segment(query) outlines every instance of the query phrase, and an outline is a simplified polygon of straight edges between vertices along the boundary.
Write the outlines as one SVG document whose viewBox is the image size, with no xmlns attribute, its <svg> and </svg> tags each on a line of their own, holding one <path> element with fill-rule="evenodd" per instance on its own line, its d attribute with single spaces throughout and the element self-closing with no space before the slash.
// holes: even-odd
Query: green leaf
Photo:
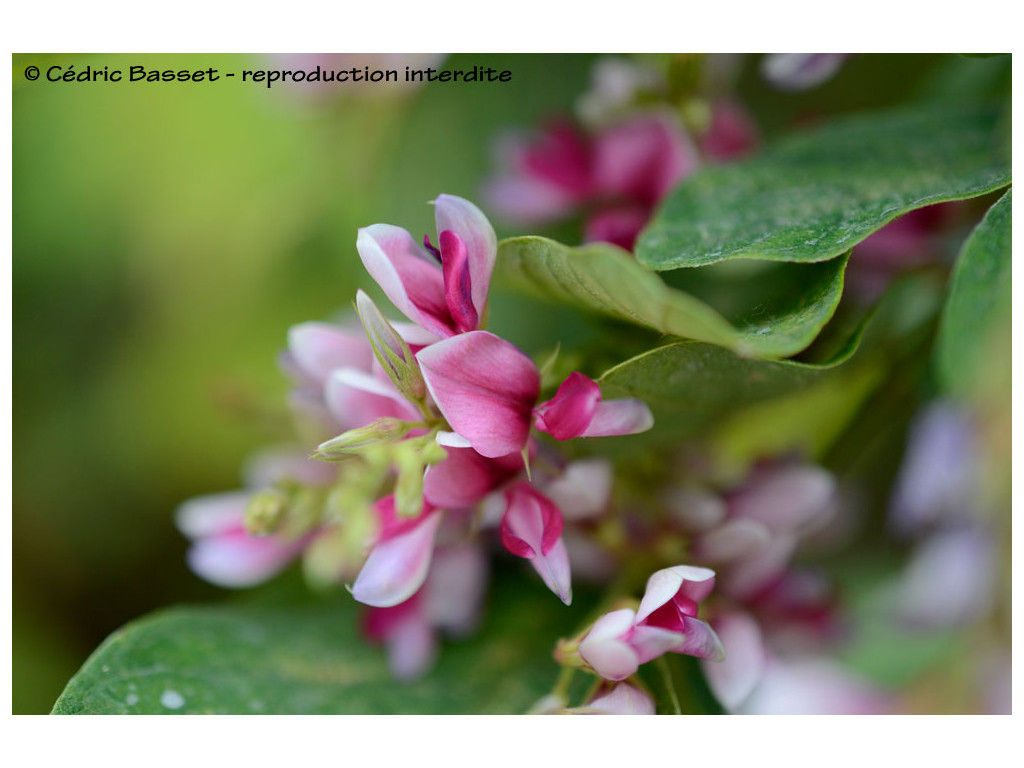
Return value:
<svg viewBox="0 0 1024 768">
<path fill-rule="evenodd" d="M 686 180 L 669 197 L 637 241 L 637 260 L 656 271 L 694 267 L 737 258 L 795 262 L 817 262 L 835 258 L 896 218 L 912 210 L 940 202 L 975 197 L 1007 185 L 1011 178 L 1008 134 L 1004 134 L 1000 110 L 992 106 L 927 105 L 920 107 L 838 120 L 817 131 L 787 138 L 745 162 L 707 168 Z"/>
<path fill-rule="evenodd" d="M 697 342 L 679 342 L 656 348 L 617 365 L 604 373 L 600 380 L 605 397 L 639 397 L 655 410 L 655 426 L 643 436 L 645 440 L 676 442 L 683 437 L 693 434 L 742 407 L 802 391 L 828 378 L 831 370 L 820 366 L 784 361 L 752 360 L 738 356 L 718 346 Z"/>
<path fill-rule="evenodd" d="M 1008 336 L 996 349 L 990 341 L 990 334 L 1000 321 L 1009 319 L 1011 284 L 1011 191 L 1006 192 L 992 207 L 965 243 L 955 266 L 936 344 L 937 373 L 943 386 L 949 391 L 962 394 L 974 385 L 978 377 L 991 369 L 992 356 L 1003 355 L 1004 361 L 1009 359 Z"/>
<path fill-rule="evenodd" d="M 497 578 L 490 594 L 490 608 L 480 632 L 470 640 L 445 642 L 437 667 L 422 680 L 408 685 L 394 681 L 387 670 L 384 652 L 359 637 L 359 607 L 348 594 L 313 600 L 298 587 L 283 599 L 240 605 L 172 608 L 133 622 L 107 639 L 71 681 L 54 707 L 53 714 L 270 714 L 514 714 L 523 712 L 551 689 L 559 673 L 550 653 L 559 636 L 570 635 L 588 607 L 585 593 L 568 609 L 533 579 L 529 569 L 513 568 L 510 577 Z"/>
<path fill-rule="evenodd" d="M 734 325 L 697 297 L 667 286 L 660 277 L 638 264 L 628 252 L 608 243 L 596 243 L 572 248 L 542 237 L 517 237 L 500 242 L 497 269 L 499 278 L 518 288 L 552 300 L 641 325 L 664 334 L 683 337 L 721 346 L 746 356 L 773 358 L 795 354 L 809 345 L 832 316 L 841 297 L 847 257 L 841 256 L 822 264 L 808 265 L 798 288 L 774 297 Z"/>
</svg>

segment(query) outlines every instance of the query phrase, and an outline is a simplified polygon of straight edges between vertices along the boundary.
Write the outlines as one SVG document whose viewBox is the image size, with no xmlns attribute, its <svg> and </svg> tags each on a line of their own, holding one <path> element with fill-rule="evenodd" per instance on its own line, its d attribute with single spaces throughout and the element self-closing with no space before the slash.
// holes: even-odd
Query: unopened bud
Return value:
<svg viewBox="0 0 1024 768">
<path fill-rule="evenodd" d="M 410 401 L 416 403 L 423 403 L 426 395 L 426 386 L 415 357 L 408 345 L 386 319 L 368 295 L 359 289 L 356 300 L 356 309 L 375 355 L 383 369 L 399 391 Z"/>
<path fill-rule="evenodd" d="M 413 427 L 410 423 L 391 417 L 383 417 L 363 427 L 352 429 L 319 445 L 313 457 L 326 460 L 344 460 L 362 452 L 368 447 L 397 441 L 403 439 Z"/>
<path fill-rule="evenodd" d="M 280 528 L 284 521 L 288 506 L 288 498 L 282 490 L 275 488 L 256 492 L 250 497 L 245 511 L 244 526 L 249 533 L 256 536 L 264 536 L 272 534 Z"/>
</svg>

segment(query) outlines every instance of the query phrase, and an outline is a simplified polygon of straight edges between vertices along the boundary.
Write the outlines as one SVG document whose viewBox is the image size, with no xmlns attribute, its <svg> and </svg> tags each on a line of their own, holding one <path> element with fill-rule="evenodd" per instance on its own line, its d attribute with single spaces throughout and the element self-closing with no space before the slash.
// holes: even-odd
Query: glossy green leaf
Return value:
<svg viewBox="0 0 1024 768">
<path fill-rule="evenodd" d="M 697 342 L 678 342 L 653 349 L 624 362 L 605 372 L 600 380 L 605 397 L 639 397 L 655 410 L 655 424 L 650 433 L 639 436 L 645 440 L 674 441 L 694 433 L 740 408 L 774 398 L 793 395 L 829 378 L 831 371 L 820 366 L 783 361 L 752 360 L 738 356 L 718 346 Z"/>
<path fill-rule="evenodd" d="M 686 180 L 668 197 L 637 243 L 637 259 L 656 271 L 698 266 L 735 258 L 796 262 L 816 262 L 835 258 L 896 218 L 912 210 L 940 202 L 975 197 L 1007 185 L 1011 180 L 1009 138 L 997 107 L 958 104 L 924 106 L 838 120 L 818 130 L 787 138 L 744 162 L 707 168 Z"/>
<path fill-rule="evenodd" d="M 1001 349 L 994 349 L 988 342 L 989 332 L 1000 319 L 1008 319 L 1011 288 L 1011 221 L 1012 191 L 1008 191 L 991 208 L 964 245 L 955 267 L 938 337 L 936 349 L 938 375 L 945 388 L 959 394 L 970 388 L 978 377 L 991 369 L 985 356 L 1002 353 L 1008 361 L 1010 351 L 1007 344 Z"/>
<path fill-rule="evenodd" d="M 498 279 L 548 299 L 641 325 L 662 333 L 714 344 L 746 356 L 772 358 L 793 355 L 809 345 L 833 314 L 842 294 L 846 256 L 841 256 L 823 264 L 805 266 L 806 273 L 798 288 L 790 285 L 790 290 L 748 313 L 740 323 L 732 323 L 705 302 L 685 292 L 667 286 L 659 276 L 642 267 L 628 252 L 607 243 L 595 243 L 574 248 L 541 237 L 522 237 L 502 241 L 499 246 Z"/>
<path fill-rule="evenodd" d="M 587 607 L 585 598 L 568 609 L 531 577 L 528 569 L 514 568 L 510 578 L 498 579 L 490 594 L 490 608 L 480 632 L 470 640 L 445 642 L 436 669 L 415 684 L 394 682 L 387 669 L 383 651 L 359 638 L 360 607 L 347 594 L 314 601 L 297 587 L 288 599 L 253 604 L 173 608 L 133 622 L 107 639 L 73 678 L 54 707 L 54 714 L 433 714 L 522 713 L 550 690 L 559 673 L 550 653 L 559 637 L 571 633 Z"/>
</svg>

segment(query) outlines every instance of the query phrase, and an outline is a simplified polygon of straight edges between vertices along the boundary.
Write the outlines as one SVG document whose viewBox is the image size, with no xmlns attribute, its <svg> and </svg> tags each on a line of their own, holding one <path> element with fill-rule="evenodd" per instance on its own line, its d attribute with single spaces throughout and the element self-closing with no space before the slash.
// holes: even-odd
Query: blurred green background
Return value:
<svg viewBox="0 0 1024 768">
<path fill-rule="evenodd" d="M 279 84 L 272 89 L 225 79 L 215 83 L 54 83 L 24 79 L 25 66 L 117 68 L 241 70 L 279 66 L 266 57 L 235 55 L 19 55 L 14 56 L 13 111 L 14 482 L 13 493 L 13 712 L 46 713 L 70 676 L 104 637 L 128 620 L 169 603 L 223 598 L 224 592 L 199 582 L 184 566 L 185 542 L 173 527 L 173 511 L 186 497 L 237 487 L 244 457 L 281 434 L 285 380 L 275 364 L 290 324 L 329 316 L 350 306 L 357 287 L 371 288 L 354 248 L 357 227 L 384 220 L 418 233 L 434 232 L 429 201 L 444 191 L 478 200 L 481 182 L 492 168 L 493 140 L 502 130 L 568 111 L 588 83 L 591 55 L 462 55 L 446 58 L 444 67 L 492 66 L 513 71 L 511 83 L 435 83 L 413 92 L 377 87 L 317 94 Z M 830 85 L 808 95 L 767 92 L 751 60 L 740 61 L 739 87 L 768 136 L 803 113 L 822 114 L 890 104 L 924 83 L 946 60 L 921 56 L 854 58 Z M 491 327 L 532 352 L 555 322 L 567 333 L 586 333 L 583 324 L 552 308 L 521 310 L 521 300 L 497 293 Z"/>
</svg>

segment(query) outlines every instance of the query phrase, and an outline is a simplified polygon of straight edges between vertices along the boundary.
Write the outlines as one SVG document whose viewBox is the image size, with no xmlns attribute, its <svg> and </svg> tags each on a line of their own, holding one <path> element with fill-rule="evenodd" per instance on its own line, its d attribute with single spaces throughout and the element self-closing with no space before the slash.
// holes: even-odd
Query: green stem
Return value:
<svg viewBox="0 0 1024 768">
<path fill-rule="evenodd" d="M 670 696 L 674 714 L 681 716 L 682 712 L 680 704 L 671 675 L 671 672 L 664 656 L 656 658 L 655 663 L 663 679 L 664 684 Z"/>
</svg>

